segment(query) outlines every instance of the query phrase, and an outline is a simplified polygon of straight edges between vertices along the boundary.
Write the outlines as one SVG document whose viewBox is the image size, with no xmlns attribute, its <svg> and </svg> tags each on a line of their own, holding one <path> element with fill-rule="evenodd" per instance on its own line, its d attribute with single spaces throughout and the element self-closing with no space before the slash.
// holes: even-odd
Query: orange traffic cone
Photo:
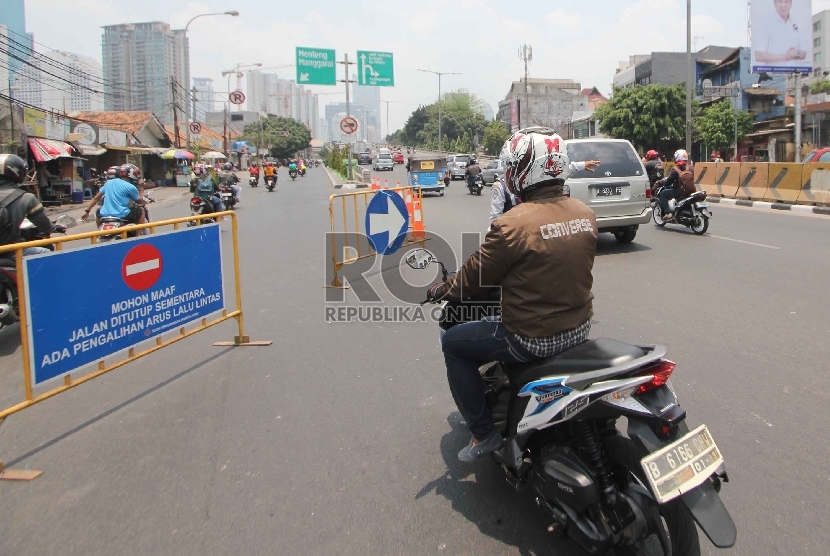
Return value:
<svg viewBox="0 0 830 556">
<path fill-rule="evenodd" d="M 383 189 L 388 189 L 388 179 L 384 179 L 384 182 Z"/>
<path fill-rule="evenodd" d="M 396 188 L 400 188 L 401 186 L 400 180 L 397 180 L 396 183 Z"/>
<path fill-rule="evenodd" d="M 420 195 L 413 195 L 413 239 L 420 240 L 425 238 L 425 234 L 423 220 Z"/>
<path fill-rule="evenodd" d="M 403 193 L 408 215 L 409 225 L 408 223 L 408 227 L 411 231 L 413 227 L 413 209 L 412 190 L 408 188 L 401 193 Z"/>
<path fill-rule="evenodd" d="M 374 177 L 372 177 L 371 188 L 373 190 L 378 190 L 380 189 L 380 185 L 378 182 L 378 178 Z"/>
</svg>

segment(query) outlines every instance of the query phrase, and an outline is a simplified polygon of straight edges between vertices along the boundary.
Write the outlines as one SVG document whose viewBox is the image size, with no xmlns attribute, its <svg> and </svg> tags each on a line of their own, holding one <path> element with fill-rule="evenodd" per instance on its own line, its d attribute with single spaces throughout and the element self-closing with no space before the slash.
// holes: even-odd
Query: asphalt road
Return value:
<svg viewBox="0 0 830 556">
<path fill-rule="evenodd" d="M 432 554 L 576 554 L 570 543 L 552 543 L 544 529 L 549 524 L 527 495 L 516 495 L 490 460 L 463 466 L 455 458 L 468 439 L 449 394 L 434 324 L 325 323 L 325 233 L 329 228 L 328 197 L 335 191 L 320 167 L 293 183 L 283 171 L 275 194 L 246 187 L 239 210 L 246 331 L 254 339 L 274 340 L 269 348 L 215 348 L 211 342 L 232 339 L 236 328 L 228 322 L 12 416 L 0 429 L 0 458 L 11 467 L 44 470 L 43 476 L 29 483 L 0 482 L 0 554 Z M 678 365 L 673 381 L 691 426 L 706 422 L 724 454 L 732 481 L 721 493 L 739 528 L 738 544 L 729 554 L 826 554 L 826 539 L 828 412 L 827 240 L 830 218 L 715 206 L 709 235 L 700 238 L 683 229 L 643 227 L 633 245 L 620 245 L 610 236 L 601 236 L 595 268 L 595 323 L 592 334 L 635 343 L 664 343 Z M 424 200 L 425 226 L 460 250 L 462 232 L 487 230 L 489 198 L 469 196 L 462 182 L 455 181 L 444 196 Z M 17 327 L 0 332 L 0 399 L 7 405 L 20 380 Z M 185 202 L 162 204 L 154 219 L 187 214 Z M 404 182 L 403 167 L 379 175 Z M 367 278 L 379 288 L 382 273 Z M 716 553 L 703 538 L 704 553 Z"/>
</svg>

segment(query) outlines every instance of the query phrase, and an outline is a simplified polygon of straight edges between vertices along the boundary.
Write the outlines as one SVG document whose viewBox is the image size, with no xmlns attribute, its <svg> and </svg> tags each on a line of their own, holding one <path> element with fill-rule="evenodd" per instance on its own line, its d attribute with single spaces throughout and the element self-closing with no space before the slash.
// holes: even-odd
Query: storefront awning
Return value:
<svg viewBox="0 0 830 556">
<path fill-rule="evenodd" d="M 85 156 L 99 156 L 105 154 L 107 151 L 107 149 L 97 144 L 88 145 L 82 144 L 78 144 L 77 147 L 81 154 Z"/>
<path fill-rule="evenodd" d="M 104 145 L 107 150 L 127 152 L 135 154 L 151 154 L 160 155 L 170 148 L 150 147 L 120 146 L 115 146 L 106 144 Z"/>
<path fill-rule="evenodd" d="M 30 137 L 28 141 L 31 150 L 34 157 L 37 162 L 47 162 L 61 157 L 78 158 L 73 152 L 74 148 L 70 145 L 62 141 L 46 139 L 34 137 Z"/>
</svg>

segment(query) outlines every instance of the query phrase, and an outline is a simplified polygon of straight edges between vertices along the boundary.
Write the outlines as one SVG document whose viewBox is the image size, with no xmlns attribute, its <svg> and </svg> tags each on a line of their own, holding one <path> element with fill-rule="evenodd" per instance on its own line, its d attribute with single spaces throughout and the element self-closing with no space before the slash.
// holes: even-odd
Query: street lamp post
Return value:
<svg viewBox="0 0 830 556">
<path fill-rule="evenodd" d="M 417 71 L 425 72 L 434 74 L 438 76 L 438 89 L 439 95 L 438 99 L 439 113 L 439 129 L 438 133 L 439 137 L 439 141 L 438 150 L 440 151 L 442 147 L 442 109 L 441 86 L 441 77 L 444 75 L 461 75 L 461 72 L 439 72 L 431 70 L 425 69 L 417 69 Z"/>
<path fill-rule="evenodd" d="M 184 31 L 184 36 L 186 49 L 187 61 L 186 67 L 189 68 L 189 44 L 187 40 L 187 32 L 190 24 L 195 20 L 199 18 L 208 16 L 227 15 L 234 17 L 240 16 L 238 10 L 230 10 L 230 11 L 211 13 L 199 14 L 190 19 L 186 25 Z M 187 149 L 191 149 L 190 120 L 188 111 L 185 106 L 185 117 L 186 139 Z M 190 83 L 186 83 L 184 86 L 186 94 Z M 188 74 L 188 80 L 190 77 L 188 72 Z"/>
<path fill-rule="evenodd" d="M 233 69 L 222 72 L 222 76 L 227 76 L 228 78 L 227 84 L 228 98 L 226 104 L 226 110 L 224 116 L 224 125 L 225 131 L 222 133 L 226 134 L 229 126 L 228 120 L 230 112 L 230 96 L 231 92 L 230 85 L 230 77 L 234 74 L 240 75 L 240 69 L 245 68 L 261 67 L 262 63 L 248 64 L 238 63 Z M 226 152 L 225 153 L 230 161 L 230 154 L 229 139 L 224 138 Z"/>
<path fill-rule="evenodd" d="M 377 101 L 386 103 L 387 110 L 386 112 L 387 134 L 387 138 L 391 133 L 391 131 L 389 125 L 389 104 L 392 103 L 399 103 L 402 101 L 390 100 L 376 99 Z"/>
<path fill-rule="evenodd" d="M 691 0 L 687 0 L 687 22 L 687 65 L 686 88 L 686 132 L 685 145 L 689 156 L 691 156 L 692 142 L 692 89 L 694 77 L 694 68 L 691 50 L 692 39 L 691 22 Z"/>
</svg>

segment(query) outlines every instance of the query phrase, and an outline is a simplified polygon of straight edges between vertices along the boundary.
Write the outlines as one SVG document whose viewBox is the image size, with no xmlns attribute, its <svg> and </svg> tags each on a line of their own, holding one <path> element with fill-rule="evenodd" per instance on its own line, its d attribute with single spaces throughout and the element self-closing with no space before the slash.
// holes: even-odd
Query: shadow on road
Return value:
<svg viewBox="0 0 830 556">
<path fill-rule="evenodd" d="M 652 250 L 649 246 L 639 243 L 635 240 L 634 242 L 625 244 L 619 242 L 610 234 L 599 234 L 597 245 L 596 256 L 600 256 L 638 252 Z"/>
<path fill-rule="evenodd" d="M 551 521 L 536 506 L 531 495 L 517 492 L 505 481 L 504 474 L 488 456 L 473 464 L 464 464 L 457 460 L 457 453 L 469 440 L 469 432 L 461 422 L 460 413 L 453 413 L 446 419 L 452 429 L 441 438 L 440 449 L 448 469 L 444 475 L 426 484 L 415 496 L 416 500 L 433 492 L 448 499 L 452 504 L 453 509 L 479 528 L 480 532 L 507 545 L 514 546 L 524 555 L 554 553 L 564 556 L 582 554 L 578 547 L 567 540 L 559 541 L 545 531 Z"/>
<path fill-rule="evenodd" d="M 20 463 L 30 457 L 52 446 L 76 433 L 124 408 L 148 395 L 153 393 L 226 354 L 235 347 L 229 347 L 190 367 L 154 386 L 144 391 L 75 427 L 46 442 L 24 454 L 5 463 L 9 467 Z"/>
<path fill-rule="evenodd" d="M 0 357 L 10 356 L 14 354 L 21 345 L 19 323 L 0 330 Z"/>
</svg>

